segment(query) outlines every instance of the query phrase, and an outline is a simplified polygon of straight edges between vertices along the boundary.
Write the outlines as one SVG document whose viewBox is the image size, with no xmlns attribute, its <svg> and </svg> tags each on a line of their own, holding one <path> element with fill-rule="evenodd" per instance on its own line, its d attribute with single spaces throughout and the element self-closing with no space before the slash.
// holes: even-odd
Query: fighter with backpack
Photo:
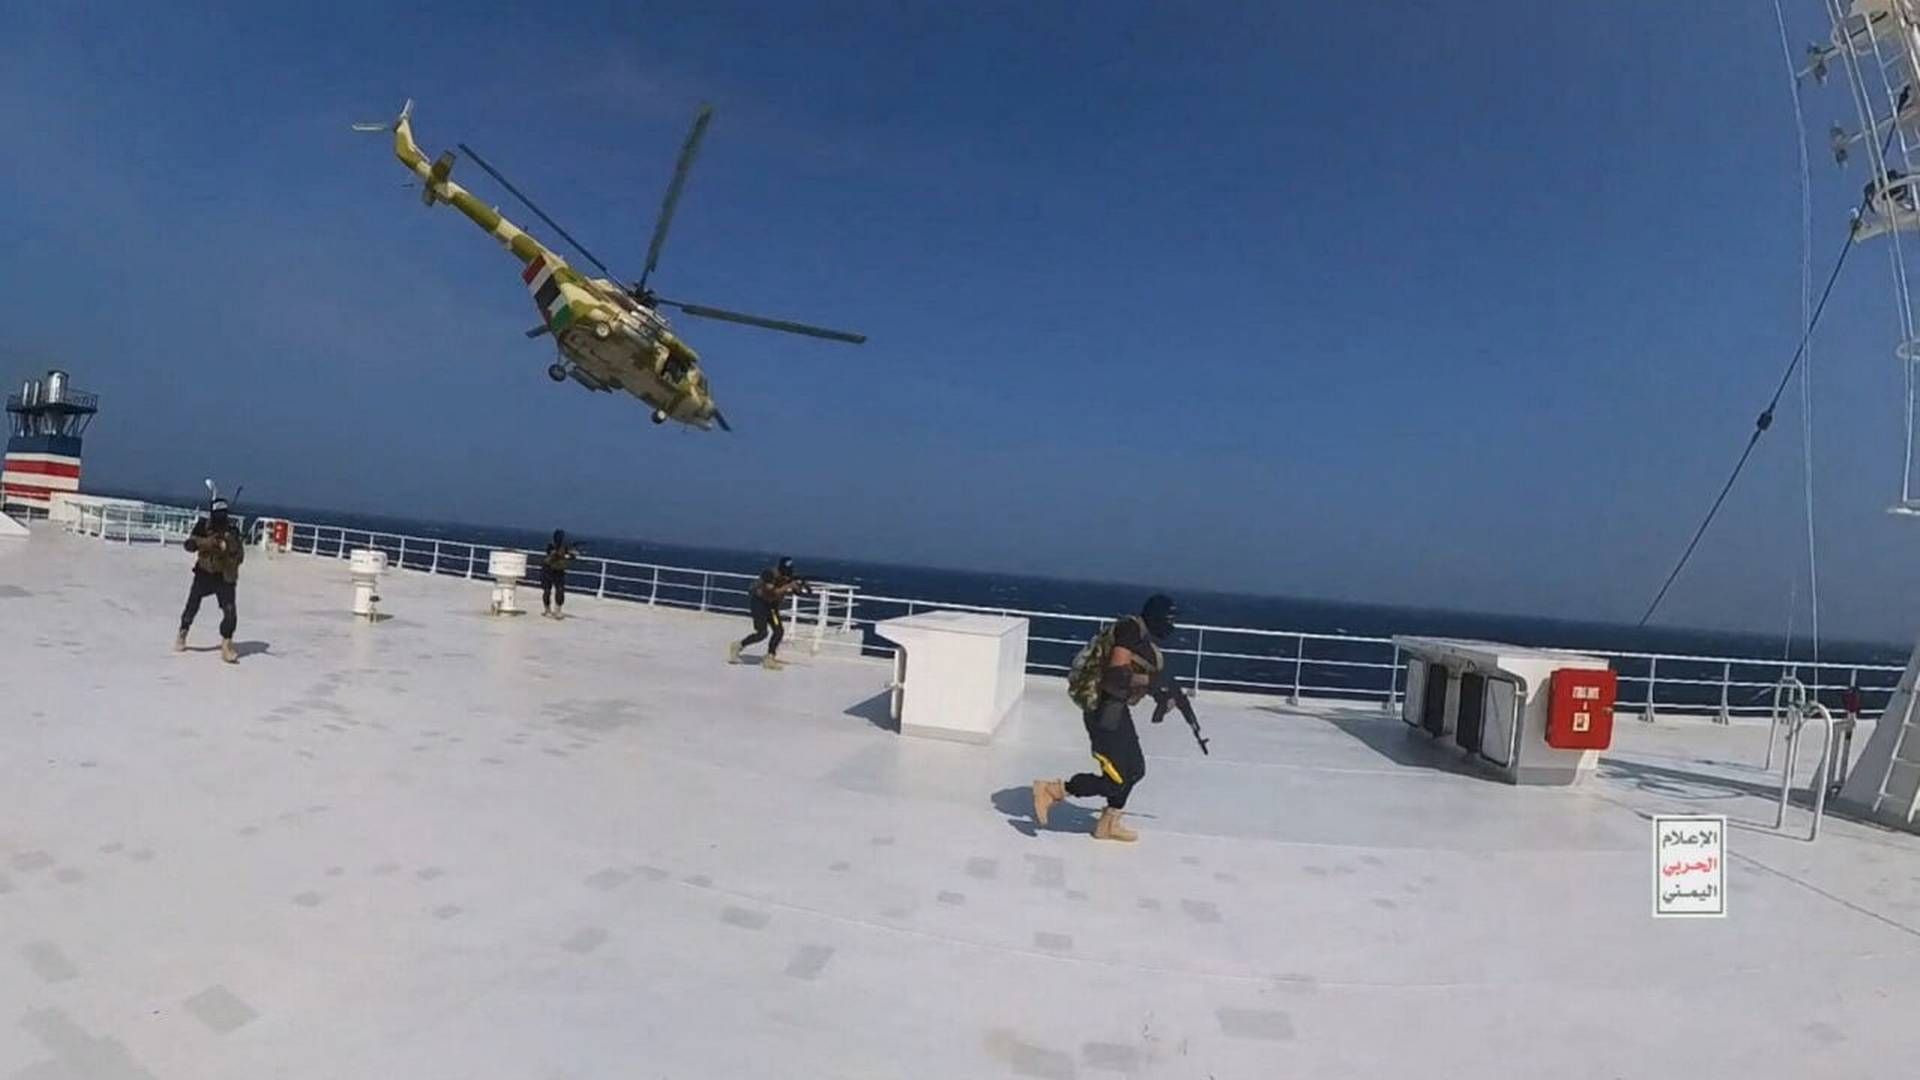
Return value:
<svg viewBox="0 0 1920 1080">
<path fill-rule="evenodd" d="M 1092 834 L 1098 839 L 1132 841 L 1138 836 L 1120 822 L 1129 794 L 1145 774 L 1145 762 L 1129 707 L 1150 695 L 1158 705 L 1151 722 L 1161 723 L 1168 708 L 1179 707 L 1205 754 L 1207 746 L 1186 695 L 1167 677 L 1165 659 L 1159 644 L 1173 635 L 1177 611 L 1171 598 L 1157 594 L 1147 600 L 1139 615 L 1128 615 L 1103 628 L 1074 659 L 1068 673 L 1068 693 L 1081 709 L 1098 772 L 1081 773 L 1063 781 L 1056 779 L 1035 781 L 1032 787 L 1035 820 L 1045 827 L 1052 805 L 1069 797 L 1105 797 L 1106 803 Z"/>
</svg>

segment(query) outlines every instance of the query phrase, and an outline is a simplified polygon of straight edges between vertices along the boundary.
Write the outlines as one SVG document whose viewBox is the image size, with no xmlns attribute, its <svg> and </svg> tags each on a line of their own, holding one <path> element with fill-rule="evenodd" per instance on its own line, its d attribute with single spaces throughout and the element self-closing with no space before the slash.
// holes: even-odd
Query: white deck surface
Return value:
<svg viewBox="0 0 1920 1080">
<path fill-rule="evenodd" d="M 989 747 L 900 738 L 880 727 L 885 664 L 803 655 L 782 674 L 722 662 L 734 621 L 576 597 L 568 622 L 486 617 L 487 585 L 402 572 L 383 585 L 387 623 L 352 622 L 345 564 L 253 554 L 242 578 L 241 665 L 169 650 L 189 560 L 180 550 L 109 545 L 43 531 L 0 547 L 0 1076 L 15 1080 L 732 1077 L 1821 1077 L 1910 1075 L 1920 1036 L 1920 839 L 1832 819 L 1814 846 L 1741 827 L 1730 831 L 1729 918 L 1654 920 L 1648 809 L 1771 820 L 1756 770 L 1699 761 L 1760 761 L 1756 729 L 1620 723 L 1622 741 L 1586 790 L 1515 789 L 1457 771 L 1377 710 L 1198 701 L 1216 753 L 1203 761 L 1178 720 L 1144 731 L 1151 768 L 1134 801 L 1137 846 L 1090 841 L 1088 812 L 1062 808 L 1052 830 L 1031 835 L 1027 783 L 1085 765 L 1084 735 L 1058 681 L 1033 681 L 1023 714 Z M 211 647 L 218 613 L 207 604 L 194 645 Z"/>
</svg>

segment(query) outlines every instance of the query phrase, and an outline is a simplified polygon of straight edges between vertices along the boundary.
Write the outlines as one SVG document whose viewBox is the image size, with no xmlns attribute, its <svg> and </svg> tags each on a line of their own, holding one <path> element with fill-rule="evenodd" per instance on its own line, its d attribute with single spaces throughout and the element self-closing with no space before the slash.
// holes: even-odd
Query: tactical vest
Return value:
<svg viewBox="0 0 1920 1080">
<path fill-rule="evenodd" d="M 237 530 L 230 527 L 221 534 L 226 539 L 224 550 L 217 550 L 209 546 L 203 546 L 197 553 L 195 568 L 197 572 L 218 575 L 230 584 L 236 582 L 239 569 L 244 559 L 244 544 Z M 216 535 L 210 530 L 202 539 L 203 543 L 215 539 Z"/>
</svg>

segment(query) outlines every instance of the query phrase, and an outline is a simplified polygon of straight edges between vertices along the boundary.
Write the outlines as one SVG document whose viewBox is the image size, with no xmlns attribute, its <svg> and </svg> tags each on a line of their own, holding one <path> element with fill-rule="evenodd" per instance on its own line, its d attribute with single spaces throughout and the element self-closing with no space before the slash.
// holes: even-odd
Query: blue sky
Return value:
<svg viewBox="0 0 1920 1080">
<path fill-rule="evenodd" d="M 1742 3 L 1620 2 L 1605 11 L 1499 0 L 1481 5 L 811 5 L 317 6 L 303 13 L 104 4 L 11 6 L 0 14 L 1 373 L 12 379 L 58 362 L 105 400 L 88 447 L 88 478 L 101 486 L 185 490 L 213 472 L 279 502 L 943 565 L 1612 620 L 1636 618 L 1736 454 L 1797 333 L 1800 244 L 1796 137 L 1771 8 Z M 655 430 L 639 406 L 546 381 L 549 346 L 519 336 L 536 317 L 507 256 L 456 214 L 422 208 L 382 139 L 349 133 L 350 121 L 387 119 L 408 96 L 429 153 L 470 141 L 623 273 L 636 275 L 674 152 L 698 101 L 719 108 L 656 280 L 668 295 L 867 331 L 860 349 L 684 319 L 737 435 Z M 1898 486 L 1902 397 L 1885 255 L 1877 246 L 1852 261 L 1814 350 L 1823 605 L 1828 633 L 1910 636 L 1920 526 L 1883 515 Z M 1804 558 L 1797 389 L 1663 615 L 1679 624 L 1781 630 Z M 1863 176 L 1815 156 L 1815 274 L 1823 275 Z M 1810 125 L 1853 120 L 1838 86 L 1808 91 Z M 1795 48 L 1821 32 L 1819 4 L 1794 3 Z M 455 174 L 517 214 L 477 169 Z"/>
</svg>

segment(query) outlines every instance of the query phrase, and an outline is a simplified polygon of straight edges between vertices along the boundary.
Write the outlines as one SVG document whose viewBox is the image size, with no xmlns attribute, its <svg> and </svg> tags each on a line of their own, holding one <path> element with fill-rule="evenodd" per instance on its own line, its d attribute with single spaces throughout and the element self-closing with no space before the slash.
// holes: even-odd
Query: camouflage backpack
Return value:
<svg viewBox="0 0 1920 1080">
<path fill-rule="evenodd" d="M 1114 633 L 1117 623 L 1103 625 L 1099 633 L 1076 655 L 1069 668 L 1068 685 L 1070 697 L 1085 713 L 1100 707 L 1100 684 L 1114 646 Z M 1124 619 L 1140 625 L 1143 644 L 1136 647 L 1136 670 L 1153 677 L 1159 673 L 1166 660 L 1158 646 L 1145 639 L 1146 629 L 1139 616 L 1128 616 Z"/>
<path fill-rule="evenodd" d="M 1075 704 L 1085 713 L 1099 708 L 1100 682 L 1113 646 L 1114 623 L 1103 626 L 1096 636 L 1084 646 L 1074 658 L 1068 672 L 1068 692 Z"/>
</svg>

